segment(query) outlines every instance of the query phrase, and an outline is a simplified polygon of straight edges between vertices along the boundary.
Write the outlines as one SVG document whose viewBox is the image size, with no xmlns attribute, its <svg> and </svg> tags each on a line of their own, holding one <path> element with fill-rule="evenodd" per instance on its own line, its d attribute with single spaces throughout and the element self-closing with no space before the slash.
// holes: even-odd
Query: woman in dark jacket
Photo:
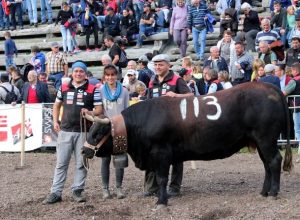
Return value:
<svg viewBox="0 0 300 220">
<path fill-rule="evenodd" d="M 17 101 L 17 103 L 21 103 L 23 101 L 26 103 L 50 103 L 50 96 L 48 91 L 48 87 L 46 83 L 38 81 L 36 71 L 32 70 L 28 73 L 28 82 L 25 83 L 21 92 L 21 96 L 20 97 Z"/>
<path fill-rule="evenodd" d="M 123 16 L 120 21 L 120 25 L 121 35 L 122 39 L 126 41 L 126 42 L 131 38 L 133 34 L 137 34 L 138 32 L 137 23 L 135 18 L 136 17 L 129 14 L 129 9 L 127 8 L 123 10 Z"/>
</svg>

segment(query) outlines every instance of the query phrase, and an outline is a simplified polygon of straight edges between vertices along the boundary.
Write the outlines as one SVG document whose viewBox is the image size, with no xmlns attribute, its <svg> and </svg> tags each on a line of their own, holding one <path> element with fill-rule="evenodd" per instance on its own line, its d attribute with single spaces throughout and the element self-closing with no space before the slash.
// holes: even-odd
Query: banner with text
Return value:
<svg viewBox="0 0 300 220">
<path fill-rule="evenodd" d="M 43 107 L 43 128 L 42 145 L 47 147 L 48 146 L 56 146 L 57 139 L 58 135 L 54 130 L 53 125 L 53 104 L 44 104 Z"/>
<path fill-rule="evenodd" d="M 14 106 L 2 104 L 0 107 L 0 151 L 5 152 L 17 152 L 21 151 L 21 106 L 19 105 Z M 42 147 L 42 112 L 43 104 L 29 104 L 25 106 L 25 151 L 30 151 Z"/>
</svg>

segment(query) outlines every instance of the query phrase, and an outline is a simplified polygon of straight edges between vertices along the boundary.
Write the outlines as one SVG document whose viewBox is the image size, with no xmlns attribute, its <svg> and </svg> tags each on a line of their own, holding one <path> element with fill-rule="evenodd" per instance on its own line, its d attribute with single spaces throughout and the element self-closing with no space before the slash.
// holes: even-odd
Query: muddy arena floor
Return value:
<svg viewBox="0 0 300 220">
<path fill-rule="evenodd" d="M 20 154 L 2 153 L 0 157 L 1 194 L 0 211 L 0 219 L 92 219 L 174 219 L 199 219 L 203 220 L 226 219 L 284 219 L 300 219 L 300 156 L 294 153 L 294 170 L 290 173 L 282 172 L 281 181 L 281 192 L 276 200 L 260 196 L 264 175 L 263 165 L 257 153 L 239 153 L 227 159 L 208 162 L 196 161 L 197 170 L 191 170 L 191 162 L 185 162 L 184 177 L 181 196 L 170 199 L 168 207 L 161 210 L 154 210 L 156 197 L 141 198 L 139 195 L 142 190 L 144 173 L 136 168 L 131 160 L 130 166 L 126 168 L 123 186 L 127 197 L 119 201 L 114 194 L 112 199 L 103 200 L 101 192 L 100 167 L 100 159 L 96 158 L 91 161 L 87 180 L 85 193 L 88 199 L 86 203 L 78 204 L 72 201 L 70 188 L 74 175 L 74 161 L 72 160 L 64 190 L 62 202 L 51 205 L 43 205 L 42 201 L 49 192 L 52 181 L 56 158 L 55 153 L 25 153 L 25 167 L 20 169 Z M 111 192 L 115 192 L 115 187 L 114 169 L 111 164 Z"/>
</svg>

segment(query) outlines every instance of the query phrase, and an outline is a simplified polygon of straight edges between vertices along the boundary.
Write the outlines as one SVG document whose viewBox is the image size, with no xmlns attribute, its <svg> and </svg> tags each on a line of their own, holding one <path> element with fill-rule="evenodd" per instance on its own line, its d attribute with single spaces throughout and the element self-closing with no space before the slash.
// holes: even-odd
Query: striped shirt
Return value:
<svg viewBox="0 0 300 220">
<path fill-rule="evenodd" d="M 267 32 L 262 31 L 258 32 L 256 37 L 255 44 L 255 48 L 258 52 L 259 46 L 259 42 L 264 41 L 265 41 L 269 44 L 270 44 L 275 41 L 278 40 L 280 40 L 280 36 L 279 35 L 276 31 L 270 30 L 271 31 Z"/>
<path fill-rule="evenodd" d="M 205 26 L 205 22 L 204 18 L 208 12 L 207 5 L 206 7 L 205 1 L 201 1 L 199 5 L 197 7 L 193 5 L 188 7 L 188 16 L 187 18 L 188 28 L 190 28 L 190 29 L 196 25 Z"/>
<path fill-rule="evenodd" d="M 54 74 L 62 72 L 64 72 L 64 65 L 68 65 L 68 64 L 67 60 L 64 54 L 60 52 L 56 53 L 55 53 L 51 51 L 46 54 L 46 65 L 47 65 L 50 67 L 48 68 L 49 72 L 48 74 Z"/>
</svg>

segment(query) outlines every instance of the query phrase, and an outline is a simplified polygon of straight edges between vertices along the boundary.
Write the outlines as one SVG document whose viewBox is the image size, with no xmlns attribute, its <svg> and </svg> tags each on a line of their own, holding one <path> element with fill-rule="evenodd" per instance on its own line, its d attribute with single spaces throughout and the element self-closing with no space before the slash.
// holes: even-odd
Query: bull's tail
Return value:
<svg viewBox="0 0 300 220">
<path fill-rule="evenodd" d="M 285 98 L 281 92 L 281 96 L 282 102 L 284 106 L 286 124 L 285 131 L 284 131 L 286 135 L 287 139 L 286 149 L 284 159 L 283 166 L 283 170 L 286 171 L 291 171 L 292 167 L 293 169 L 292 155 L 292 151 L 290 143 L 290 126 L 289 111 L 287 102 Z"/>
</svg>

